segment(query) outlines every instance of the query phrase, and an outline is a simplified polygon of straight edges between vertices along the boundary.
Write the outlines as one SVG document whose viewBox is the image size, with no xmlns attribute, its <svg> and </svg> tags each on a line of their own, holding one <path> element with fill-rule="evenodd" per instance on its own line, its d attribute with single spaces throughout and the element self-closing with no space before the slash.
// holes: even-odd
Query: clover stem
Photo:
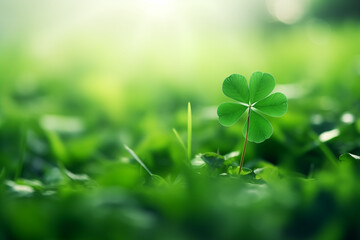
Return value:
<svg viewBox="0 0 360 240">
<path fill-rule="evenodd" d="M 248 135 L 249 129 L 249 124 L 251 109 L 251 104 L 249 107 L 247 122 L 247 127 L 245 139 L 244 146 L 242 153 L 240 164 L 239 173 L 240 175 L 242 168 L 243 164 L 246 150 Z"/>
</svg>

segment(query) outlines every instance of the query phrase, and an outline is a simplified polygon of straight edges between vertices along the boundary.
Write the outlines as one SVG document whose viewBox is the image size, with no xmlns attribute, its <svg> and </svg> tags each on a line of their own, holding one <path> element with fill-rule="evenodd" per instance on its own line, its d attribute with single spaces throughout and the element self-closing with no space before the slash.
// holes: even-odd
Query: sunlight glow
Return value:
<svg viewBox="0 0 360 240">
<path fill-rule="evenodd" d="M 347 112 L 345 113 L 341 116 L 341 120 L 342 122 L 350 124 L 354 122 L 355 120 L 354 115 L 350 114 L 352 113 Z"/>
<path fill-rule="evenodd" d="M 288 24 L 292 24 L 296 22 L 301 19 L 304 14 L 305 8 L 305 1 L 303 0 L 272 0 L 268 1 L 268 9 L 271 14 L 278 20 L 284 23 Z"/>
</svg>

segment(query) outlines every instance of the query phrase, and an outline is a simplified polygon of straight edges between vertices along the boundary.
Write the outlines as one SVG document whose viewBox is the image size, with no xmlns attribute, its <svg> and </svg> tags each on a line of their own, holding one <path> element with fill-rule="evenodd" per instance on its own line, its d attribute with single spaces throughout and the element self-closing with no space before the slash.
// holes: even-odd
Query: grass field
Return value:
<svg viewBox="0 0 360 240">
<path fill-rule="evenodd" d="M 200 1 L 196 3 L 166 0 L 119 2 L 115 1 L 93 2 L 56 1 L 52 3 L 41 0 L 19 4 L 12 1 L 0 0 L 0 239 L 262 239 L 360 239 L 360 187 L 360 34 L 358 4 L 354 1 L 320 1 L 316 4 L 301 0 L 237 1 Z M 282 118 L 269 118 L 274 129 L 271 138 L 259 144 L 248 142 L 244 164 L 247 174 L 237 174 L 244 143 L 242 131 L 246 118 L 228 128 L 218 123 L 217 108 L 221 102 L 231 101 L 222 93 L 222 83 L 230 74 L 239 73 L 248 78 L 255 71 L 271 73 L 276 79 L 276 90 L 284 93 L 288 100 L 288 111 Z"/>
</svg>

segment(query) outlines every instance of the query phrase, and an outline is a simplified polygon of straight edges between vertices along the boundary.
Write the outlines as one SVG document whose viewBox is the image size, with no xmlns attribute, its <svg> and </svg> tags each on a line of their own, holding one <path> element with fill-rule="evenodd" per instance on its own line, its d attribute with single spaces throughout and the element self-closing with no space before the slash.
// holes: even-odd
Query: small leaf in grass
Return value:
<svg viewBox="0 0 360 240">
<path fill-rule="evenodd" d="M 262 179 L 268 182 L 275 181 L 280 179 L 279 174 L 278 168 L 274 166 L 265 166 L 267 167 L 259 168 L 255 169 L 254 172 L 256 174 L 256 178 L 258 179 Z"/>
<path fill-rule="evenodd" d="M 346 154 L 342 154 L 339 158 L 340 161 L 360 161 L 360 156 L 355 155 L 350 153 L 344 153 Z"/>
<path fill-rule="evenodd" d="M 236 161 L 237 161 L 240 154 L 240 152 L 238 151 L 233 151 L 235 152 L 231 152 L 225 155 L 224 156 L 225 162 L 224 160 L 224 165 L 227 166 L 233 165 L 233 167 Z"/>
<path fill-rule="evenodd" d="M 237 166 L 229 166 L 227 170 L 227 173 L 231 175 L 238 175 L 239 173 L 239 168 L 241 167 Z"/>
<path fill-rule="evenodd" d="M 239 175 L 239 168 L 241 167 L 237 166 L 230 166 L 227 171 L 229 173 L 227 174 L 234 175 Z M 242 167 L 242 169 L 240 175 L 247 175 L 253 172 L 252 171 L 250 168 Z"/>
<path fill-rule="evenodd" d="M 247 175 L 253 172 L 252 171 L 250 168 L 243 167 L 241 171 L 240 175 Z"/>
<path fill-rule="evenodd" d="M 223 166 L 225 160 L 224 157 L 216 153 L 210 152 L 206 152 L 208 153 L 201 154 L 201 158 L 205 163 L 214 168 L 219 168 Z"/>
</svg>

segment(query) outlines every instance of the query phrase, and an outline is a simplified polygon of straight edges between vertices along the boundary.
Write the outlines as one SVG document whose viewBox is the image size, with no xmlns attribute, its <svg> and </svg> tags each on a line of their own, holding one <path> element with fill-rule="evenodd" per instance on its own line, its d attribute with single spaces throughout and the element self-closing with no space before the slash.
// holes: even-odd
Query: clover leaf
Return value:
<svg viewBox="0 0 360 240">
<path fill-rule="evenodd" d="M 243 129 L 243 134 L 245 138 L 244 148 L 240 165 L 240 172 L 246 148 L 246 143 L 248 140 L 252 142 L 258 143 L 262 142 L 271 137 L 273 129 L 270 123 L 263 115 L 267 115 L 273 117 L 281 117 L 287 112 L 287 99 L 285 95 L 281 93 L 277 93 L 269 94 L 275 89 L 275 79 L 270 73 L 255 72 L 250 76 L 249 86 L 245 77 L 239 74 L 232 74 L 224 80 L 222 87 L 223 93 L 228 97 L 239 102 L 226 102 L 219 105 L 217 112 L 220 123 L 225 126 L 230 126 L 234 124 L 247 112 L 247 121 Z"/>
</svg>

